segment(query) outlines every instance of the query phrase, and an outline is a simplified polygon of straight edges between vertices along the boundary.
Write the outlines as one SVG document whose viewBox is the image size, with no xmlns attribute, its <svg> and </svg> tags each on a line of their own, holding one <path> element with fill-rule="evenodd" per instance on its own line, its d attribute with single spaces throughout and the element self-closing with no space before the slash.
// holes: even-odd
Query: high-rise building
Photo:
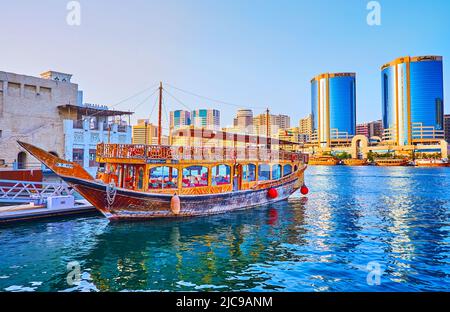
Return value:
<svg viewBox="0 0 450 312">
<path fill-rule="evenodd" d="M 303 140 L 301 141 L 309 141 L 310 138 L 312 134 L 312 114 L 309 114 L 308 116 L 301 119 L 300 118 L 299 125 L 299 132 L 302 136 Z"/>
<path fill-rule="evenodd" d="M 322 147 L 329 147 L 335 144 L 350 141 L 356 132 L 356 84 L 355 73 L 326 73 L 314 77 L 311 81 L 311 102 L 312 124 L 313 133 L 311 140 L 315 142 Z"/>
<path fill-rule="evenodd" d="M 290 128 L 290 117 L 286 115 L 275 115 L 269 114 L 269 133 L 271 137 L 277 137 L 280 129 L 286 129 Z M 254 133 L 258 135 L 267 136 L 267 115 L 265 112 L 264 114 L 260 114 L 254 117 L 253 119 Z"/>
<path fill-rule="evenodd" d="M 449 144 L 450 142 L 450 114 L 446 114 L 445 116 L 444 114 L 444 121 L 445 135 L 445 139 Z"/>
<path fill-rule="evenodd" d="M 382 123 L 381 119 L 376 121 L 368 122 L 369 123 L 358 124 L 356 127 L 356 134 L 359 135 L 363 135 L 369 138 L 376 136 L 381 138 L 383 130 L 382 129 Z"/>
<path fill-rule="evenodd" d="M 189 111 L 181 110 L 170 111 L 170 128 L 172 129 L 176 129 L 187 126 L 191 125 L 191 114 Z"/>
<path fill-rule="evenodd" d="M 215 130 L 220 129 L 220 111 L 216 109 L 199 109 L 192 111 L 191 117 L 192 116 L 191 124 L 195 126 L 193 127 L 200 128 L 213 129 Z"/>
<path fill-rule="evenodd" d="M 132 144 L 141 144 L 154 145 L 158 144 L 158 126 L 150 123 L 148 119 L 138 119 L 137 124 L 132 126 Z M 169 144 L 167 136 L 161 136 L 161 142 L 164 146 Z"/>
<path fill-rule="evenodd" d="M 383 140 L 402 146 L 439 140 L 444 138 L 443 68 L 441 56 L 427 56 L 411 57 L 407 56 L 399 58 L 381 67 L 383 124 L 384 131 Z"/>
<path fill-rule="evenodd" d="M 237 131 L 249 132 L 253 132 L 253 111 L 250 109 L 239 109 L 235 118 L 233 123 L 234 127 Z"/>
</svg>

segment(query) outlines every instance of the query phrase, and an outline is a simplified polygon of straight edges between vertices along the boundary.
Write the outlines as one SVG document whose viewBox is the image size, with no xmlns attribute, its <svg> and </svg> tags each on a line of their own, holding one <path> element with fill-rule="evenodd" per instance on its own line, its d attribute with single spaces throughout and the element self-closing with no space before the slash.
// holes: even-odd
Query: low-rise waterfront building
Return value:
<svg viewBox="0 0 450 312">
<path fill-rule="evenodd" d="M 445 135 L 445 139 L 449 144 L 450 142 L 450 114 L 446 114 L 444 117 L 444 121 Z"/>
<path fill-rule="evenodd" d="M 382 127 L 382 123 L 381 119 L 376 121 L 368 122 L 367 123 L 357 124 L 356 129 L 356 134 L 359 135 L 363 135 L 367 137 L 368 138 L 377 137 L 381 138 L 382 136 L 383 131 Z"/>
<path fill-rule="evenodd" d="M 98 143 L 110 143 L 131 144 L 131 128 L 127 122 L 121 116 L 128 116 L 132 114 L 131 112 L 109 110 L 107 106 L 103 106 L 87 104 L 81 105 L 61 105 L 58 108 L 63 119 L 64 143 L 64 159 L 78 163 L 84 167 L 94 177 L 98 168 L 96 161 L 96 147 Z"/>
</svg>

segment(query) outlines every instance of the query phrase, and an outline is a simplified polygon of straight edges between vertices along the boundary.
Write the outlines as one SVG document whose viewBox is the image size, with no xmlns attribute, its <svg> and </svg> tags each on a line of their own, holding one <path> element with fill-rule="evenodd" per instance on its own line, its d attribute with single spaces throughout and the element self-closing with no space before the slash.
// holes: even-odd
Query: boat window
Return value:
<svg viewBox="0 0 450 312">
<path fill-rule="evenodd" d="M 296 165 L 294 165 L 294 171 L 295 173 L 298 169 L 298 166 Z"/>
<path fill-rule="evenodd" d="M 283 176 L 286 176 L 292 173 L 292 166 L 288 164 L 286 165 L 285 165 L 283 169 L 284 169 L 283 172 Z"/>
<path fill-rule="evenodd" d="M 256 165 L 253 164 L 243 165 L 243 180 L 247 182 L 251 182 L 256 180 Z"/>
<path fill-rule="evenodd" d="M 130 165 L 128 165 L 126 171 L 124 185 L 124 187 L 130 189 L 134 188 L 134 182 L 135 170 L 134 166 Z"/>
<path fill-rule="evenodd" d="M 279 164 L 275 165 L 273 165 L 272 168 L 272 179 L 275 180 L 280 179 L 281 177 L 281 165 Z"/>
<path fill-rule="evenodd" d="M 141 189 L 143 188 L 144 170 L 142 167 L 139 167 L 138 172 L 138 188 Z"/>
<path fill-rule="evenodd" d="M 149 170 L 149 180 L 148 189 L 172 189 L 177 188 L 178 173 L 178 169 L 172 167 L 164 166 L 154 167 Z"/>
<path fill-rule="evenodd" d="M 189 166 L 191 167 L 183 168 L 183 173 L 182 186 L 185 187 L 196 187 L 207 186 L 208 184 L 208 168 L 201 166 Z"/>
<path fill-rule="evenodd" d="M 214 167 L 213 167 L 211 172 L 212 176 L 212 185 L 219 185 L 228 184 L 232 181 L 231 180 L 230 176 L 231 172 L 230 166 L 222 164 Z"/>
<path fill-rule="evenodd" d="M 270 165 L 266 164 L 263 164 L 258 166 L 258 180 L 261 181 L 270 180 Z"/>
</svg>

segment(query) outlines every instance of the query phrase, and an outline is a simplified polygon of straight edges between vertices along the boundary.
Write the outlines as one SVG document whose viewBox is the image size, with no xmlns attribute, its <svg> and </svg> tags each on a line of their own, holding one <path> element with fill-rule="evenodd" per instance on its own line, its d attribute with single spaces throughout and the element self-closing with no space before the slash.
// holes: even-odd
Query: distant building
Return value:
<svg viewBox="0 0 450 312">
<path fill-rule="evenodd" d="M 397 59 L 381 67 L 383 125 L 384 129 L 383 140 L 400 146 L 432 142 L 444 139 L 444 116 L 443 79 L 443 65 L 441 56 L 427 56 L 411 57 L 407 56 Z"/>
<path fill-rule="evenodd" d="M 192 111 L 192 115 L 191 113 L 192 118 L 191 123 L 194 127 L 198 128 L 215 129 L 217 130 L 220 129 L 220 111 L 216 109 L 199 109 Z"/>
<path fill-rule="evenodd" d="M 284 130 L 290 128 L 290 117 L 286 115 L 277 115 L 269 114 L 269 136 L 273 137 L 277 137 L 280 129 Z M 253 119 L 254 133 L 258 135 L 265 136 L 267 135 L 267 114 L 263 113 L 265 114 L 260 114 L 254 117 Z"/>
<path fill-rule="evenodd" d="M 170 129 L 176 129 L 187 126 L 191 125 L 191 114 L 189 111 L 181 110 L 177 110 L 175 111 L 171 111 L 170 114 Z"/>
<path fill-rule="evenodd" d="M 309 140 L 312 134 L 312 114 L 309 114 L 307 117 L 300 119 L 299 124 L 299 131 L 302 136 L 303 140 L 302 142 L 310 141 Z"/>
<path fill-rule="evenodd" d="M 253 111 L 250 109 L 239 109 L 236 116 L 233 121 L 233 125 L 236 130 L 236 131 L 247 132 L 253 132 Z"/>
<path fill-rule="evenodd" d="M 383 122 L 380 120 L 375 121 L 361 124 L 357 124 L 356 129 L 356 134 L 359 135 L 363 135 L 367 137 L 368 138 L 376 136 L 381 138 L 383 130 L 382 127 L 382 123 Z"/>
<path fill-rule="evenodd" d="M 446 114 L 444 117 L 444 121 L 445 135 L 445 139 L 449 144 L 450 142 L 450 114 Z"/>
<path fill-rule="evenodd" d="M 58 106 L 59 112 L 63 119 L 64 134 L 65 138 L 64 143 L 64 159 L 78 163 L 83 167 L 94 177 L 98 168 L 96 160 L 96 148 L 98 143 L 108 143 L 131 144 L 131 128 L 127 122 L 121 116 L 129 116 L 133 112 L 123 111 L 109 110 L 107 106 L 103 106 L 90 104 L 83 105 L 64 105 Z"/>
<path fill-rule="evenodd" d="M 356 84 L 355 73 L 326 73 L 314 77 L 311 81 L 311 102 L 312 124 L 313 133 L 311 140 L 315 142 L 318 146 L 327 148 L 340 143 L 349 143 L 351 139 L 356 133 Z"/>
<path fill-rule="evenodd" d="M 300 132 L 300 128 L 298 127 L 292 127 L 294 128 L 283 129 L 279 129 L 278 138 L 280 140 L 296 143 L 305 143 L 307 139 L 304 134 Z M 288 150 L 297 150 L 298 145 L 287 145 L 282 147 L 285 149 Z"/>
<path fill-rule="evenodd" d="M 158 126 L 150 123 L 148 119 L 138 119 L 137 124 L 132 126 L 132 143 L 135 144 L 158 145 Z M 161 135 L 161 144 L 165 145 L 169 144 L 167 136 Z"/>
</svg>

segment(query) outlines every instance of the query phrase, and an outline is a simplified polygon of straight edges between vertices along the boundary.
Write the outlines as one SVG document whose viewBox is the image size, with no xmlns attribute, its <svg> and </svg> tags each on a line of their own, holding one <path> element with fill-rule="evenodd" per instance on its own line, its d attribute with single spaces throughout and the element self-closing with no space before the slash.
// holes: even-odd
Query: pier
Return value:
<svg viewBox="0 0 450 312">
<path fill-rule="evenodd" d="M 95 208 L 88 202 L 84 199 L 75 199 L 76 193 L 71 187 L 64 183 L 53 183 L 25 181 L 0 180 L 0 223 L 20 221 L 66 215 L 94 212 Z"/>
</svg>

